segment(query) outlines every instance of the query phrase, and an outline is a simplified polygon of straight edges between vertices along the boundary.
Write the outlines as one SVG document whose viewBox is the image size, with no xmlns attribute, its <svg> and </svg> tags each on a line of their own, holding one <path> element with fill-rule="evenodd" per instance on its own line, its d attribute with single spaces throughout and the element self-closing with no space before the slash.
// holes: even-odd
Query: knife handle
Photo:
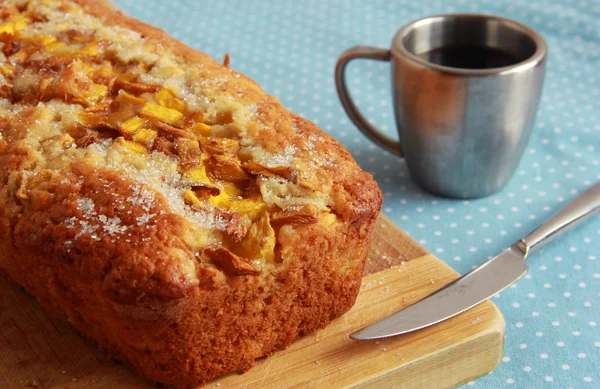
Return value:
<svg viewBox="0 0 600 389">
<path fill-rule="evenodd" d="M 526 255 L 531 251 L 540 247 L 551 240 L 560 233 L 574 226 L 593 214 L 600 209 L 600 183 L 597 183 L 573 200 L 566 206 L 532 232 L 526 236 L 519 242 Z"/>
</svg>

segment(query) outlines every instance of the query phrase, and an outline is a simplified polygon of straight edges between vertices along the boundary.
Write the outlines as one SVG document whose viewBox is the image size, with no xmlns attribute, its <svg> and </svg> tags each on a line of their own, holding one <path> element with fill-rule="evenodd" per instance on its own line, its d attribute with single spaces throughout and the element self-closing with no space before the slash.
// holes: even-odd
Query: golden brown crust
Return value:
<svg viewBox="0 0 600 389">
<path fill-rule="evenodd" d="M 344 148 L 310 122 L 285 110 L 275 98 L 265 94 L 253 81 L 170 38 L 164 32 L 86 0 L 53 1 L 69 12 L 70 4 L 77 4 L 106 27 L 117 26 L 141 33 L 146 53 L 169 52 L 178 60 L 187 89 L 197 82 L 209 84 L 186 95 L 186 109 L 170 123 L 147 118 L 141 110 L 141 120 L 157 132 L 136 142 L 121 121 L 116 127 L 102 111 L 87 95 L 90 84 L 74 83 L 77 63 L 55 81 L 20 82 L 29 69 L 27 61 L 9 71 L 0 108 L 0 268 L 26 288 L 50 311 L 65 318 L 109 355 L 128 364 L 147 377 L 171 386 L 186 387 L 201 384 L 228 372 L 248 370 L 255 360 L 287 346 L 296 338 L 325 325 L 352 307 L 358 291 L 371 235 L 382 201 L 381 192 L 370 175 L 362 171 Z M 129 91 L 131 101 L 162 90 L 163 85 L 122 79 L 96 91 L 118 100 L 120 91 Z M 197 140 L 192 130 L 197 116 L 220 133 Z M 44 62 L 45 71 L 57 73 L 61 63 L 51 58 Z M 205 166 L 196 172 L 197 183 L 183 182 L 194 166 Z M 19 57 L 19 51 L 4 44 L 3 50 Z M 87 39 L 83 33 L 74 32 L 76 39 Z M 46 0 L 23 2 L 30 3 L 37 7 Z M 2 19 L 17 11 L 7 9 Z"/>
</svg>

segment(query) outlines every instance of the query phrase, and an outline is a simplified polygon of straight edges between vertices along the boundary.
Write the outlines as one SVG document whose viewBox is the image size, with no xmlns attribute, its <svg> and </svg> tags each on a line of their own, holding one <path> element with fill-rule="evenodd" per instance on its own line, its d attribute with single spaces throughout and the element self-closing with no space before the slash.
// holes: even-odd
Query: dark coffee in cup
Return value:
<svg viewBox="0 0 600 389">
<path fill-rule="evenodd" d="M 417 56 L 428 62 L 448 67 L 468 69 L 486 69 L 510 66 L 514 65 L 526 59 L 518 57 L 508 52 L 496 48 L 484 46 L 447 46 L 428 51 Z"/>
</svg>

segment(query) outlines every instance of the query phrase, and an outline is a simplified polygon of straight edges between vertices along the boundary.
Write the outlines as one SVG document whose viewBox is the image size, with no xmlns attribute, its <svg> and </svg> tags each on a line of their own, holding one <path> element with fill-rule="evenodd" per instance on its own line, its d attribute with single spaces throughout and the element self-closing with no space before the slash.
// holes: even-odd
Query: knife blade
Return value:
<svg viewBox="0 0 600 389">
<path fill-rule="evenodd" d="M 529 270 L 524 261 L 530 252 L 546 243 L 563 231 L 577 224 L 593 214 L 600 209 L 600 183 L 597 183 L 574 200 L 531 233 L 501 253 L 470 272 L 410 306 L 360 330 L 351 334 L 350 338 L 357 340 L 379 339 L 398 335 L 417 330 L 433 325 L 459 314 L 479 304 L 507 287 L 522 277 Z"/>
<path fill-rule="evenodd" d="M 528 270 L 524 260 L 524 253 L 517 248 L 511 247 L 464 276 L 448 284 L 437 291 L 414 304 L 365 328 L 350 335 L 353 340 L 366 340 L 383 338 L 402 334 L 423 328 L 438 323 L 461 313 L 484 301 L 505 288 L 523 276 Z"/>
</svg>

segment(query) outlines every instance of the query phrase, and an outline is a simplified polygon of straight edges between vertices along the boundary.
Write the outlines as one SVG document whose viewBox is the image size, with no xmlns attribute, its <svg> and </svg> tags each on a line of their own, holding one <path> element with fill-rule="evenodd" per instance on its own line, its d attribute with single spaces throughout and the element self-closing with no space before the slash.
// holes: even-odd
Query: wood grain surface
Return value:
<svg viewBox="0 0 600 389">
<path fill-rule="evenodd" d="M 358 342 L 348 339 L 350 333 L 412 303 L 456 278 L 458 274 L 415 242 L 384 216 L 380 216 L 374 236 L 361 292 L 354 308 L 324 329 L 311 334 L 296 342 L 289 348 L 258 362 L 254 368 L 242 375 L 233 374 L 211 383 L 206 387 L 245 388 L 450 388 L 492 371 L 501 360 L 504 334 L 504 319 L 493 303 L 487 302 L 448 321 L 423 330 L 386 340 Z M 8 280 L 0 277 L 0 388 L 89 389 L 148 389 L 157 387 L 142 379 L 123 365 L 107 360 L 96 348 L 85 341 L 67 324 L 47 316 L 34 299 Z"/>
</svg>

